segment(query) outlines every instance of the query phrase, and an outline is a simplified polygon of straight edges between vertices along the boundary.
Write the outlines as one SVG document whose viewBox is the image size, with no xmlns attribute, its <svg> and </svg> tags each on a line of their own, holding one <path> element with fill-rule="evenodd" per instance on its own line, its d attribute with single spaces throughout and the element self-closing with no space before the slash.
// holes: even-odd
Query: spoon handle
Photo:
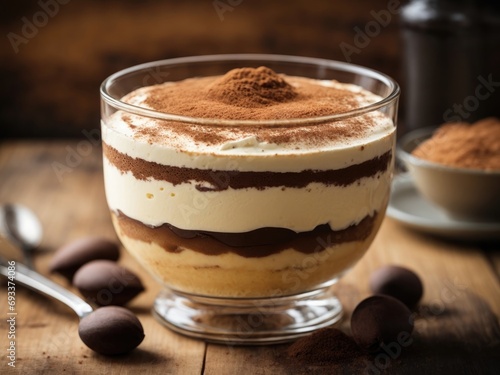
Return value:
<svg viewBox="0 0 500 375">
<path fill-rule="evenodd" d="M 77 313 L 80 319 L 91 313 L 93 310 L 92 306 L 91 306 L 79 297 L 66 289 L 38 273 L 19 263 L 16 263 L 16 269 L 15 282 L 23 285 L 33 290 L 40 292 L 65 304 Z M 2 264 L 0 264 L 0 273 L 8 277 L 8 269 Z"/>
</svg>

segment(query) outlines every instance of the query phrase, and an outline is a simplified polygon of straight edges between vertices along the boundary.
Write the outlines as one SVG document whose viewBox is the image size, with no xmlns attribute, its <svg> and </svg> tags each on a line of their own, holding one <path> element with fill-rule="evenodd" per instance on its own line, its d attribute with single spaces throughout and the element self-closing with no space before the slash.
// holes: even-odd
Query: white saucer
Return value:
<svg viewBox="0 0 500 375">
<path fill-rule="evenodd" d="M 500 239 L 500 222 L 481 222 L 457 220 L 452 218 L 439 208 L 426 200 L 418 193 L 409 174 L 400 174 L 394 178 L 389 205 L 387 212 L 387 216 L 412 228 L 428 233 L 454 239 L 481 240 L 496 240 Z"/>
</svg>

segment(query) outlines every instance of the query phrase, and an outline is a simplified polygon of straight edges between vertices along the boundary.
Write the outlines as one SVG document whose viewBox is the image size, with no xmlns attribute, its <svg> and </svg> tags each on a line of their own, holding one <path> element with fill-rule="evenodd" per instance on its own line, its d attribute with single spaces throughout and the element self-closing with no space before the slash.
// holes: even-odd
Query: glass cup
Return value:
<svg viewBox="0 0 500 375">
<path fill-rule="evenodd" d="M 115 230 L 124 246 L 165 288 L 155 299 L 153 314 L 165 325 L 177 332 L 209 341 L 239 344 L 263 344 L 289 341 L 336 322 L 342 317 L 342 306 L 330 287 L 362 257 L 372 242 L 384 217 L 389 195 L 392 175 L 399 87 L 390 77 L 372 70 L 351 64 L 320 59 L 274 55 L 241 54 L 179 58 L 149 63 L 123 70 L 107 78 L 101 86 L 102 118 L 105 190 Z M 124 102 L 124 96 L 141 87 L 199 77 L 222 75 L 234 68 L 266 66 L 281 74 L 357 85 L 379 96 L 374 102 L 357 109 L 325 116 L 294 119 L 244 120 L 224 120 L 165 113 Z M 326 126 L 332 131 L 322 136 L 335 138 L 336 129 L 345 129 L 354 123 L 367 125 L 365 130 L 344 141 L 326 142 L 326 146 L 305 146 L 291 152 L 273 148 L 273 144 L 267 142 L 259 152 L 245 144 L 259 142 L 261 129 L 285 136 L 308 137 Z M 244 138 L 211 150 L 199 146 L 200 139 L 191 134 L 221 134 L 229 130 L 246 134 Z M 162 142 L 163 126 L 176 129 L 183 142 Z M 384 123 L 382 127 L 372 127 L 374 123 Z M 125 122 L 132 126 L 116 125 Z M 142 133 L 133 130 L 143 127 Z"/>
</svg>

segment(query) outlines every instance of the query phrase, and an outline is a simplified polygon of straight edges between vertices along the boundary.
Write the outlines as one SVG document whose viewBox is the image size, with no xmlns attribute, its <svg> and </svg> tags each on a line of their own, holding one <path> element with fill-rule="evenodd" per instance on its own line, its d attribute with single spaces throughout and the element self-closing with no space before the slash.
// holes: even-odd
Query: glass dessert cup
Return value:
<svg viewBox="0 0 500 375">
<path fill-rule="evenodd" d="M 118 72 L 104 81 L 101 90 L 105 190 L 114 226 L 123 246 L 165 287 L 154 302 L 153 312 L 159 321 L 176 332 L 214 342 L 233 344 L 265 344 L 289 341 L 335 323 L 342 317 L 342 306 L 331 287 L 343 273 L 356 264 L 372 243 L 385 214 L 392 176 L 397 106 L 399 87 L 391 78 L 372 70 L 350 64 L 320 59 L 273 55 L 247 55 L 204 56 L 172 59 L 144 64 Z M 355 109 L 324 116 L 285 119 L 243 120 L 200 118 L 158 111 L 126 102 L 121 98 L 142 87 L 194 78 L 223 75 L 233 68 L 266 66 L 281 74 L 356 85 L 376 95 L 378 99 Z M 308 137 L 328 124 L 330 130 L 365 123 L 378 130 L 365 130 L 344 142 L 336 138 L 332 144 L 290 148 L 284 151 L 272 142 L 262 141 L 266 132 Z M 204 149 L 203 139 L 191 134 L 225 134 L 229 131 L 233 136 L 229 142 L 223 141 L 214 149 Z M 163 126 L 173 126 L 188 142 L 158 141 L 157 132 L 162 132 Z M 134 124 L 125 127 L 115 126 L 117 122 Z M 142 136 L 134 130 L 144 125 Z M 241 139 L 233 134 L 245 134 Z"/>
</svg>

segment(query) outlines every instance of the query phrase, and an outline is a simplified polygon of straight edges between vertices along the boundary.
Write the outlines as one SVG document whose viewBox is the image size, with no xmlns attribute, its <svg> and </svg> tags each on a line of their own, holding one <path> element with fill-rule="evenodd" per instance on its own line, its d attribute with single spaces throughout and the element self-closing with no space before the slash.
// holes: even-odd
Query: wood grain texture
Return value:
<svg viewBox="0 0 500 375">
<path fill-rule="evenodd" d="M 287 344 L 264 347 L 238 347 L 210 344 L 180 336 L 161 326 L 150 314 L 151 304 L 160 288 L 123 249 L 120 263 L 138 273 L 148 289 L 129 305 L 144 325 L 146 337 L 140 347 L 128 356 L 104 357 L 93 353 L 80 342 L 77 332 L 77 318 L 68 308 L 22 288 L 17 287 L 17 366 L 14 371 L 8 367 L 4 355 L 0 362 L 0 373 L 47 374 L 230 374 L 426 374 L 497 374 L 500 367 L 500 325 L 499 245 L 490 243 L 484 250 L 482 245 L 449 242 L 414 232 L 387 218 L 373 245 L 364 258 L 335 287 L 345 309 L 345 317 L 339 326 L 349 334 L 349 317 L 356 304 L 369 294 L 368 277 L 373 270 L 384 264 L 400 264 L 415 270 L 423 279 L 425 288 L 424 299 L 415 313 L 415 331 L 412 344 L 393 357 L 367 356 L 362 360 L 343 365 L 326 367 L 306 366 L 290 361 L 286 354 Z M 35 260 L 37 269 L 47 276 L 47 265 L 53 251 L 65 243 L 82 236 L 96 234 L 115 239 L 104 197 L 100 149 L 97 145 L 77 162 L 59 180 L 52 163 L 68 164 L 70 150 L 77 150 L 78 141 L 20 141 L 0 144 L 0 202 L 18 202 L 29 206 L 38 214 L 44 225 L 44 240 Z M 6 348 L 7 316 L 6 287 L 1 283 L 0 333 L 3 352 Z M 49 276 L 55 281 L 70 287 L 61 277 Z"/>
</svg>

